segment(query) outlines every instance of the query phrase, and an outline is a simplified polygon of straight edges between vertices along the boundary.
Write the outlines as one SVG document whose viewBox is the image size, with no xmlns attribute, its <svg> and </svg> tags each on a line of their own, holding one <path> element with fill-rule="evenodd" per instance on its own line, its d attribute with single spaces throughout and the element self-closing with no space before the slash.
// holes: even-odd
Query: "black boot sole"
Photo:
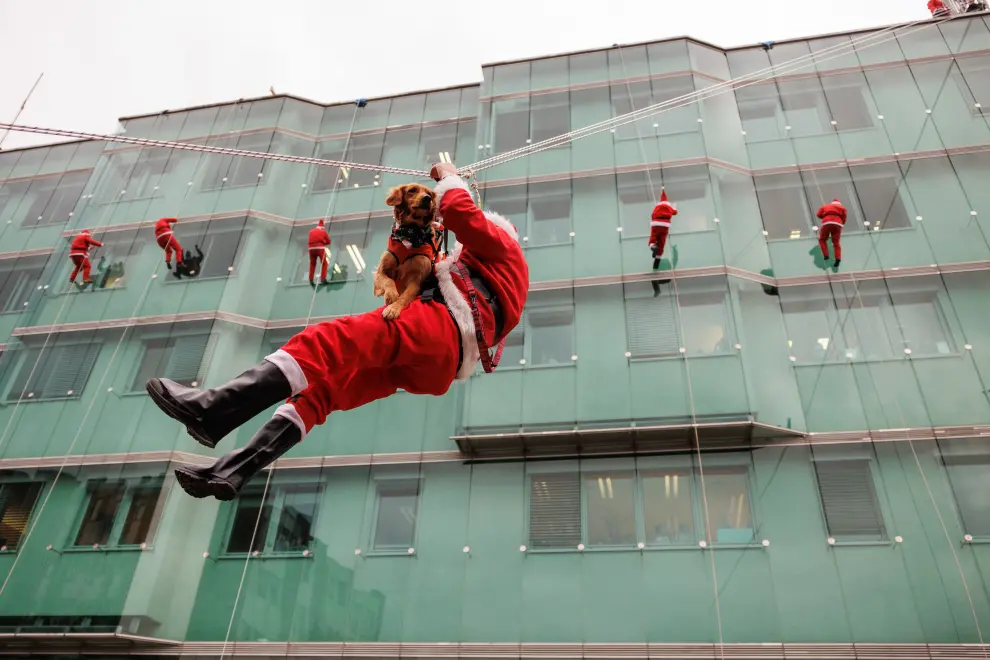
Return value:
<svg viewBox="0 0 990 660">
<path fill-rule="evenodd" d="M 208 479 L 197 473 L 194 469 L 186 467 L 178 467 L 174 471 L 177 481 L 182 489 L 193 498 L 204 498 L 212 496 L 221 501 L 229 501 L 235 499 L 238 491 L 230 484 L 224 481 L 216 479 Z"/>
<path fill-rule="evenodd" d="M 161 383 L 159 379 L 153 378 L 146 382 L 146 390 L 152 400 L 160 410 L 173 419 L 185 425 L 188 434 L 202 445 L 211 449 L 215 448 L 218 441 L 212 438 L 195 417 L 175 404 Z"/>
</svg>

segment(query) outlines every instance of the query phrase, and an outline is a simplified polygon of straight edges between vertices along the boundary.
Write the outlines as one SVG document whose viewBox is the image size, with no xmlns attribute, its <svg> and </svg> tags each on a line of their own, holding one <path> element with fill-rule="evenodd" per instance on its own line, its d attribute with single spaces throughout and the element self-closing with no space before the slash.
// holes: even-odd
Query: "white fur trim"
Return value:
<svg viewBox="0 0 990 660">
<path fill-rule="evenodd" d="M 497 213 L 490 211 L 485 211 L 484 213 L 487 219 L 518 241 L 518 232 L 511 222 L 503 216 Z"/>
<path fill-rule="evenodd" d="M 826 221 L 822 223 L 822 226 L 833 225 L 839 226 L 841 227 L 843 226 L 841 222 L 835 221 Z"/>
<path fill-rule="evenodd" d="M 300 441 L 304 440 L 307 434 L 304 421 L 301 416 L 292 404 L 283 404 L 274 412 L 273 417 L 281 417 L 291 422 L 297 426 L 301 433 Z"/>
<path fill-rule="evenodd" d="M 671 226 L 671 222 L 667 221 L 651 221 L 650 226 L 653 227 L 659 226 L 660 227 L 669 227 Z"/>
<path fill-rule="evenodd" d="M 450 190 L 457 189 L 462 189 L 471 193 L 468 185 L 459 175 L 448 175 L 438 182 L 434 188 L 434 193 L 436 196 L 436 204 L 438 208 L 444 194 Z"/>
<path fill-rule="evenodd" d="M 436 264 L 435 270 L 441 292 L 460 332 L 462 351 L 461 367 L 455 377 L 458 380 L 466 380 L 474 373 L 477 363 L 480 359 L 480 351 L 475 333 L 475 326 L 473 316 L 469 304 L 452 280 L 451 268 L 455 260 L 459 259 L 462 249 L 462 244 L 456 243 L 450 256 Z"/>
<path fill-rule="evenodd" d="M 263 359 L 277 366 L 289 382 L 291 389 L 291 395 L 295 395 L 305 390 L 308 386 L 307 380 L 301 368 L 295 359 L 288 353 L 282 349 L 279 349 Z"/>
</svg>

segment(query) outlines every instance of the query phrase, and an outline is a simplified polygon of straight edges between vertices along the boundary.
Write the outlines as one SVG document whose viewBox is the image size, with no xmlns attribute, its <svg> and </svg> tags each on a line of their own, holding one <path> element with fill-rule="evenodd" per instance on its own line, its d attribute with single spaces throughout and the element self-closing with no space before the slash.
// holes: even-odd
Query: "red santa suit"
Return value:
<svg viewBox="0 0 990 660">
<path fill-rule="evenodd" d="M 304 435 L 315 426 L 323 423 L 332 411 L 352 409 L 393 394 L 400 388 L 410 393 L 440 395 L 446 393 L 454 380 L 465 380 L 474 373 L 482 351 L 497 344 L 517 325 L 521 317 L 529 286 L 528 266 L 522 252 L 515 227 L 501 215 L 479 210 L 468 191 L 468 185 L 457 175 L 448 175 L 435 186 L 437 209 L 445 227 L 456 235 L 457 241 L 449 256 L 436 264 L 437 292 L 446 304 L 423 298 L 416 299 L 392 322 L 381 317 L 384 308 L 309 326 L 265 359 L 277 366 L 292 387 L 292 397 L 274 413 L 295 423 Z M 469 302 L 469 287 L 460 276 L 460 266 L 467 267 L 477 293 L 475 311 Z M 481 342 L 478 337 L 474 311 L 482 324 Z M 495 304 L 487 302 L 482 286 Z"/>
<path fill-rule="evenodd" d="M 316 264 L 318 260 L 322 260 L 321 271 L 321 281 L 326 283 L 328 274 L 328 261 L 325 250 L 331 245 L 331 240 L 325 226 L 323 218 L 318 221 L 318 225 L 309 232 L 308 237 L 308 246 L 309 264 L 308 279 L 312 284 L 314 277 Z"/>
<path fill-rule="evenodd" d="M 817 216 L 822 222 L 819 232 L 819 244 L 823 255 L 826 260 L 830 258 L 827 240 L 831 239 L 834 248 L 836 264 L 841 260 L 841 233 L 847 218 L 846 210 L 838 199 L 834 199 L 833 201 L 822 206 L 817 212 Z"/>
<path fill-rule="evenodd" d="M 941 0 L 928 0 L 927 6 L 933 17 L 941 17 L 949 14 L 949 10 L 945 6 Z"/>
<path fill-rule="evenodd" d="M 176 260 L 177 264 L 182 264 L 182 260 L 183 252 L 180 244 L 173 234 L 172 225 L 177 222 L 177 218 L 160 218 L 155 225 L 155 235 L 157 244 L 165 251 L 165 262 L 168 267 L 171 267 L 171 259 L 174 250 L 176 256 Z"/>
<path fill-rule="evenodd" d="M 650 226 L 649 247 L 654 251 L 654 258 L 660 257 L 663 253 L 671 224 L 671 220 L 678 212 L 675 206 L 669 202 L 664 189 L 662 189 L 660 201 L 655 207 L 652 213 Z"/>
<path fill-rule="evenodd" d="M 74 266 L 69 278 L 70 282 L 74 282 L 80 270 L 83 270 L 83 283 L 91 283 L 90 275 L 91 271 L 91 265 L 89 255 L 89 251 L 90 247 L 102 247 L 102 243 L 93 239 L 88 229 L 84 229 L 71 241 L 69 257 Z"/>
</svg>

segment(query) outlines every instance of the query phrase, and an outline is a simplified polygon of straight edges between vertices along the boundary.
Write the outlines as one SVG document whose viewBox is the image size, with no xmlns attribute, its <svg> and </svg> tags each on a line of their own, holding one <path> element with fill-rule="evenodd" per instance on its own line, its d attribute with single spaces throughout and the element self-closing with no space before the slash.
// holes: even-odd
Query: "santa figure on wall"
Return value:
<svg viewBox="0 0 990 660">
<path fill-rule="evenodd" d="M 660 201 L 654 208 L 651 217 L 649 243 L 654 260 L 658 259 L 662 256 L 671 224 L 671 220 L 678 212 L 675 206 L 669 202 L 665 189 L 662 188 Z"/>
</svg>

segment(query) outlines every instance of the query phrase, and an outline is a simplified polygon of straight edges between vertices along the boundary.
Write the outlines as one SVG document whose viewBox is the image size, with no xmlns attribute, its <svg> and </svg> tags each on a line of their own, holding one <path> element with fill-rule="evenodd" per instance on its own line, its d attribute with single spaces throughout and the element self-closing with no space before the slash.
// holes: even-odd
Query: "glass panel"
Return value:
<svg viewBox="0 0 990 660">
<path fill-rule="evenodd" d="M 287 489 L 285 493 L 277 527 L 274 548 L 275 552 L 303 550 L 309 548 L 313 539 L 312 535 L 320 493 L 313 489 Z"/>
<path fill-rule="evenodd" d="M 708 526 L 708 538 L 719 544 L 748 543 L 753 540 L 755 530 L 751 511 L 748 475 L 744 472 L 724 471 L 706 471 L 703 477 L 709 517 Z"/>
<path fill-rule="evenodd" d="M 414 546 L 417 513 L 420 491 L 419 480 L 379 480 L 377 484 L 377 505 L 373 547 L 377 550 L 404 550 Z"/>
<path fill-rule="evenodd" d="M 587 539 L 590 546 L 629 546 L 637 543 L 637 528 L 634 490 L 635 488 L 634 475 L 615 472 L 585 474 L 584 481 L 587 512 Z"/>
<path fill-rule="evenodd" d="M 120 534 L 119 545 L 138 545 L 152 540 L 154 535 L 153 526 L 157 519 L 160 497 L 162 490 L 160 486 L 142 486 L 130 490 L 130 502 L 123 528 Z"/>
<path fill-rule="evenodd" d="M 694 506 L 693 501 L 695 485 L 692 475 L 685 471 L 656 471 L 652 470 L 641 473 L 642 484 L 646 543 L 650 545 L 672 545 L 693 543 L 696 539 Z"/>
<path fill-rule="evenodd" d="M 114 522 L 125 492 L 125 483 L 101 483 L 90 489 L 88 495 L 88 502 L 74 542 L 74 546 L 85 546 L 106 545 L 109 541 Z"/>
<path fill-rule="evenodd" d="M 262 503 L 262 493 L 250 494 L 240 495 L 234 502 L 234 507 L 226 548 L 226 553 L 236 553 L 259 552 L 263 551 L 267 537 L 272 508 L 271 495 L 266 495 Z"/>
</svg>

